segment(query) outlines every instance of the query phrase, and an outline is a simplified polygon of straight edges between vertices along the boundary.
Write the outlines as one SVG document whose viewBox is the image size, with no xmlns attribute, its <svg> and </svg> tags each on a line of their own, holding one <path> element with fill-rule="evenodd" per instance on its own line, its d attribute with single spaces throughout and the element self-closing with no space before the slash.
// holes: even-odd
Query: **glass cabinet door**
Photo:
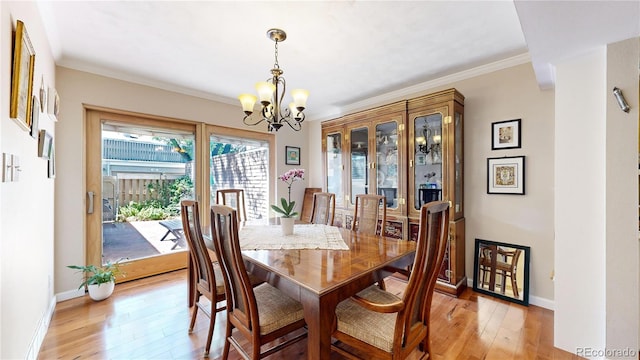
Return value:
<svg viewBox="0 0 640 360">
<path fill-rule="evenodd" d="M 343 165 L 342 148 L 342 133 L 333 133 L 327 135 L 325 139 L 326 141 L 326 170 L 327 192 L 335 194 L 336 202 L 337 206 L 344 199 L 343 188 L 343 173 L 344 169 Z"/>
<path fill-rule="evenodd" d="M 394 209 L 398 208 L 399 187 L 398 162 L 399 164 L 398 143 L 398 125 L 396 121 L 377 124 L 375 128 L 375 136 L 376 176 L 377 194 L 386 196 L 387 208 Z"/>
<path fill-rule="evenodd" d="M 359 194 L 369 194 L 369 156 L 368 127 L 363 127 L 350 130 L 350 199 L 351 205 L 355 205 L 355 197 Z"/>
<path fill-rule="evenodd" d="M 415 160 L 413 168 L 414 186 L 414 202 L 412 205 L 415 210 L 419 210 L 423 204 L 433 201 L 442 200 L 443 196 L 442 189 L 443 178 L 442 151 L 442 141 L 443 115 L 440 113 L 435 113 L 424 116 L 414 118 L 413 125 Z"/>
</svg>

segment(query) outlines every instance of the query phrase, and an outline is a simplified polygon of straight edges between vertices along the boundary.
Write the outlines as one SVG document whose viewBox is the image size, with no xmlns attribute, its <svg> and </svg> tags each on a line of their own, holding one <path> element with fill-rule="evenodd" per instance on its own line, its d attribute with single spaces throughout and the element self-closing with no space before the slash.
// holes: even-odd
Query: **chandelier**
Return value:
<svg viewBox="0 0 640 360">
<path fill-rule="evenodd" d="M 286 34 L 283 30 L 274 28 L 267 31 L 267 36 L 275 42 L 275 62 L 274 66 L 271 70 L 272 77 L 264 82 L 259 82 L 255 85 L 262 107 L 259 117 L 252 116 L 257 97 L 251 94 L 242 94 L 238 97 L 242 105 L 245 116 L 243 119 L 244 124 L 251 126 L 257 125 L 266 120 L 268 132 L 278 131 L 285 123 L 290 126 L 293 130 L 297 131 L 301 130 L 301 125 L 305 118 L 304 110 L 309 93 L 307 90 L 299 89 L 292 90 L 293 102 L 283 108 L 282 103 L 286 89 L 286 83 L 284 77 L 282 77 L 283 71 L 279 66 L 278 61 L 278 43 L 286 40 Z"/>
<path fill-rule="evenodd" d="M 439 155 L 440 151 L 441 136 L 437 130 L 433 130 L 425 124 L 425 125 L 422 131 L 422 137 L 418 138 L 418 150 L 423 153 L 426 154 L 432 153 L 432 156 Z"/>
</svg>

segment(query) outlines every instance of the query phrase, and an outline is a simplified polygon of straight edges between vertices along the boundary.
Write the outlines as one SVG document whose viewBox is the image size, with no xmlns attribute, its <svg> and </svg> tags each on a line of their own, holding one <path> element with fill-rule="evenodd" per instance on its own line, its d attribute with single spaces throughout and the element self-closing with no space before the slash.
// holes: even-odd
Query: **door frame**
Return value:
<svg viewBox="0 0 640 360">
<path fill-rule="evenodd" d="M 177 119 L 116 110 L 85 105 L 85 169 L 85 193 L 102 194 L 102 122 L 107 119 L 112 123 L 132 124 L 144 126 L 151 126 L 170 130 L 193 131 L 195 144 L 194 154 L 203 154 L 202 132 L 203 128 L 198 123 Z M 174 270 L 186 268 L 188 259 L 188 251 L 174 253 L 123 262 L 128 265 L 125 267 L 126 277 L 118 279 L 118 282 L 129 281 Z M 94 201 L 94 211 L 89 215 L 89 202 L 88 195 L 85 195 L 85 222 L 86 226 L 85 239 L 85 258 L 86 264 L 102 264 L 102 212 L 98 206 L 96 210 L 96 201 Z M 201 198 L 203 183 L 202 178 L 203 160 L 202 156 L 195 156 L 194 194 L 197 200 Z"/>
</svg>

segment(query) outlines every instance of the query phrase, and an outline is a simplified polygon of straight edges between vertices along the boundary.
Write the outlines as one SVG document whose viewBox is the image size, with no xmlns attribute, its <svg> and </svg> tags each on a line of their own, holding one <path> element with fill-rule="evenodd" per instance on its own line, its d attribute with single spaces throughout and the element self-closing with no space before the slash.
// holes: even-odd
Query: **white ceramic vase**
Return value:
<svg viewBox="0 0 640 360">
<path fill-rule="evenodd" d="M 101 284 L 94 284 L 88 285 L 88 289 L 89 295 L 94 301 L 99 301 L 103 300 L 107 298 L 113 293 L 115 285 L 115 280 L 110 282 Z"/>
<path fill-rule="evenodd" d="M 293 233 L 295 218 L 291 217 L 290 218 L 282 217 L 281 216 L 280 221 L 283 235 L 292 235 Z"/>
</svg>

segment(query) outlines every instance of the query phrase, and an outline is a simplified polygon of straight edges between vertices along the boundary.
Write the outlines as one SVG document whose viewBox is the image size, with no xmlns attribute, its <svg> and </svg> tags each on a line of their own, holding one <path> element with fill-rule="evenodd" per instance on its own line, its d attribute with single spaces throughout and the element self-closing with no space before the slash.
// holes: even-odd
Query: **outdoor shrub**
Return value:
<svg viewBox="0 0 640 360">
<path fill-rule="evenodd" d="M 142 221 L 155 220 L 161 220 L 165 219 L 169 217 L 169 213 L 162 208 L 150 207 L 145 207 L 139 212 L 137 216 L 138 220 Z"/>
</svg>

